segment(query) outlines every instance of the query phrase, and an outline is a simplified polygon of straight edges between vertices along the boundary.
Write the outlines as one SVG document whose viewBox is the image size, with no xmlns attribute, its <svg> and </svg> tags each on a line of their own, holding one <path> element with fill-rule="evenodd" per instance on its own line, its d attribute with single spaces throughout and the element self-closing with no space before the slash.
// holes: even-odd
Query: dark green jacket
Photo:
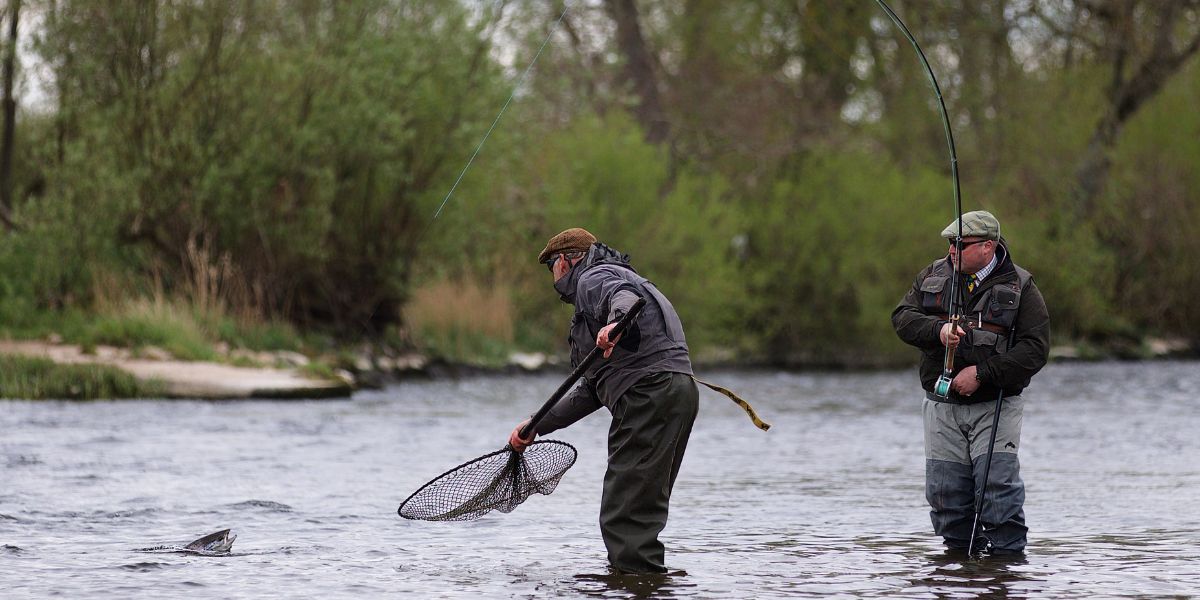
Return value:
<svg viewBox="0 0 1200 600">
<path fill-rule="evenodd" d="M 971 397 L 963 397 L 952 391 L 947 401 L 965 404 L 994 400 L 1002 387 L 1005 397 L 1019 395 L 1047 361 L 1049 349 L 1049 316 L 1044 300 L 1031 275 L 1012 261 L 1006 244 L 1002 242 L 998 250 L 999 262 L 994 271 L 984 279 L 977 289 L 969 294 L 961 281 L 957 286 L 963 300 L 964 326 L 968 333 L 955 352 L 954 375 L 967 366 L 976 365 L 981 386 Z M 919 370 L 923 388 L 931 396 L 937 379 L 942 374 L 945 349 L 939 338 L 940 329 L 946 323 L 950 300 L 950 278 L 955 275 L 949 258 L 943 258 L 928 266 L 918 274 L 912 287 L 892 313 L 893 325 L 900 339 L 922 351 Z M 1009 349 L 1009 331 L 1015 336 Z"/>
</svg>

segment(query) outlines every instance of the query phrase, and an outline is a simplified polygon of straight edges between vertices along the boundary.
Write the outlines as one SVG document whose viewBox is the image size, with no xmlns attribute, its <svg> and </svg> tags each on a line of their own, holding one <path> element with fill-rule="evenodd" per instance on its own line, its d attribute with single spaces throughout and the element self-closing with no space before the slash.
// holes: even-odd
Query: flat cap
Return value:
<svg viewBox="0 0 1200 600">
<path fill-rule="evenodd" d="M 978 210 L 962 214 L 962 238 L 975 237 L 996 240 L 1000 239 L 1000 224 L 994 215 L 986 211 Z M 941 237 L 954 240 L 959 234 L 958 220 L 953 220 L 941 233 Z"/>
<path fill-rule="evenodd" d="M 586 251 L 598 240 L 593 234 L 582 228 L 570 228 L 559 233 L 552 237 L 538 256 L 538 263 L 544 263 L 554 254 L 562 252 L 579 252 Z"/>
</svg>

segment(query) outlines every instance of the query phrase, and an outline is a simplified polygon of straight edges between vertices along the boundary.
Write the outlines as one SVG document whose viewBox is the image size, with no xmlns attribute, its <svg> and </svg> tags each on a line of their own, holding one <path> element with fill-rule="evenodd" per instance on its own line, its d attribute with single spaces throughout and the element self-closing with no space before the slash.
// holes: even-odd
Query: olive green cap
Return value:
<svg viewBox="0 0 1200 600">
<path fill-rule="evenodd" d="M 962 214 L 962 225 L 961 234 L 963 238 L 976 237 L 997 241 L 1000 237 L 1000 224 L 994 215 L 986 211 L 978 210 Z M 953 239 L 959 236 L 958 220 L 953 220 L 941 233 L 942 238 Z"/>
<path fill-rule="evenodd" d="M 570 228 L 559 233 L 552 237 L 538 256 L 538 263 L 545 263 L 552 255 L 562 252 L 581 252 L 586 251 L 598 240 L 595 236 L 583 228 Z"/>
</svg>

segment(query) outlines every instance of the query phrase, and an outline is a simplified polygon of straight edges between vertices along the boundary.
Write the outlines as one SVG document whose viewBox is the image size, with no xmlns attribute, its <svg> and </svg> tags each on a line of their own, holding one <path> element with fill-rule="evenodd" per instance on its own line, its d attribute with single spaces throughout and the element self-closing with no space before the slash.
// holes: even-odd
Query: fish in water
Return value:
<svg viewBox="0 0 1200 600">
<path fill-rule="evenodd" d="M 214 553 L 229 553 L 237 535 L 230 535 L 231 529 L 225 529 L 207 535 L 193 541 L 186 545 L 185 549 L 199 552 Z"/>
<path fill-rule="evenodd" d="M 201 537 L 182 546 L 159 546 L 137 550 L 143 552 L 168 552 L 191 553 L 206 555 L 228 554 L 237 536 L 231 533 L 231 529 L 225 529 Z"/>
</svg>

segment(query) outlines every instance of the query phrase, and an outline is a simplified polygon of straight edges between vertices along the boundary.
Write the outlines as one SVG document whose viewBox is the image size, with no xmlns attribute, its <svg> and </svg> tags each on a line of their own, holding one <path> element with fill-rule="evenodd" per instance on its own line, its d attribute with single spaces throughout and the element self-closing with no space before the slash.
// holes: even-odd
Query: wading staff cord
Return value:
<svg viewBox="0 0 1200 600">
<path fill-rule="evenodd" d="M 716 392 L 726 396 L 736 404 L 741 407 L 756 427 L 764 431 L 768 431 L 771 425 L 760 418 L 753 407 L 745 400 L 732 391 L 726 388 L 700 380 L 692 376 L 693 380 L 697 383 L 703 385 Z"/>
<path fill-rule="evenodd" d="M 950 122 L 941 91 L 933 71 L 925 55 L 913 35 L 895 12 L 882 0 L 875 1 L 913 46 L 924 68 L 937 98 L 949 150 L 953 187 L 954 208 L 958 226 L 958 235 L 954 241 L 956 260 L 952 260 L 953 274 L 950 284 L 950 305 L 948 309 L 949 321 L 952 326 L 952 331 L 957 332 L 962 310 L 958 284 L 961 274 L 962 230 L 962 216 L 960 190 L 956 152 Z M 935 394 L 944 398 L 949 395 L 955 348 L 948 345 L 945 353 L 943 373 L 935 385 Z"/>
</svg>

